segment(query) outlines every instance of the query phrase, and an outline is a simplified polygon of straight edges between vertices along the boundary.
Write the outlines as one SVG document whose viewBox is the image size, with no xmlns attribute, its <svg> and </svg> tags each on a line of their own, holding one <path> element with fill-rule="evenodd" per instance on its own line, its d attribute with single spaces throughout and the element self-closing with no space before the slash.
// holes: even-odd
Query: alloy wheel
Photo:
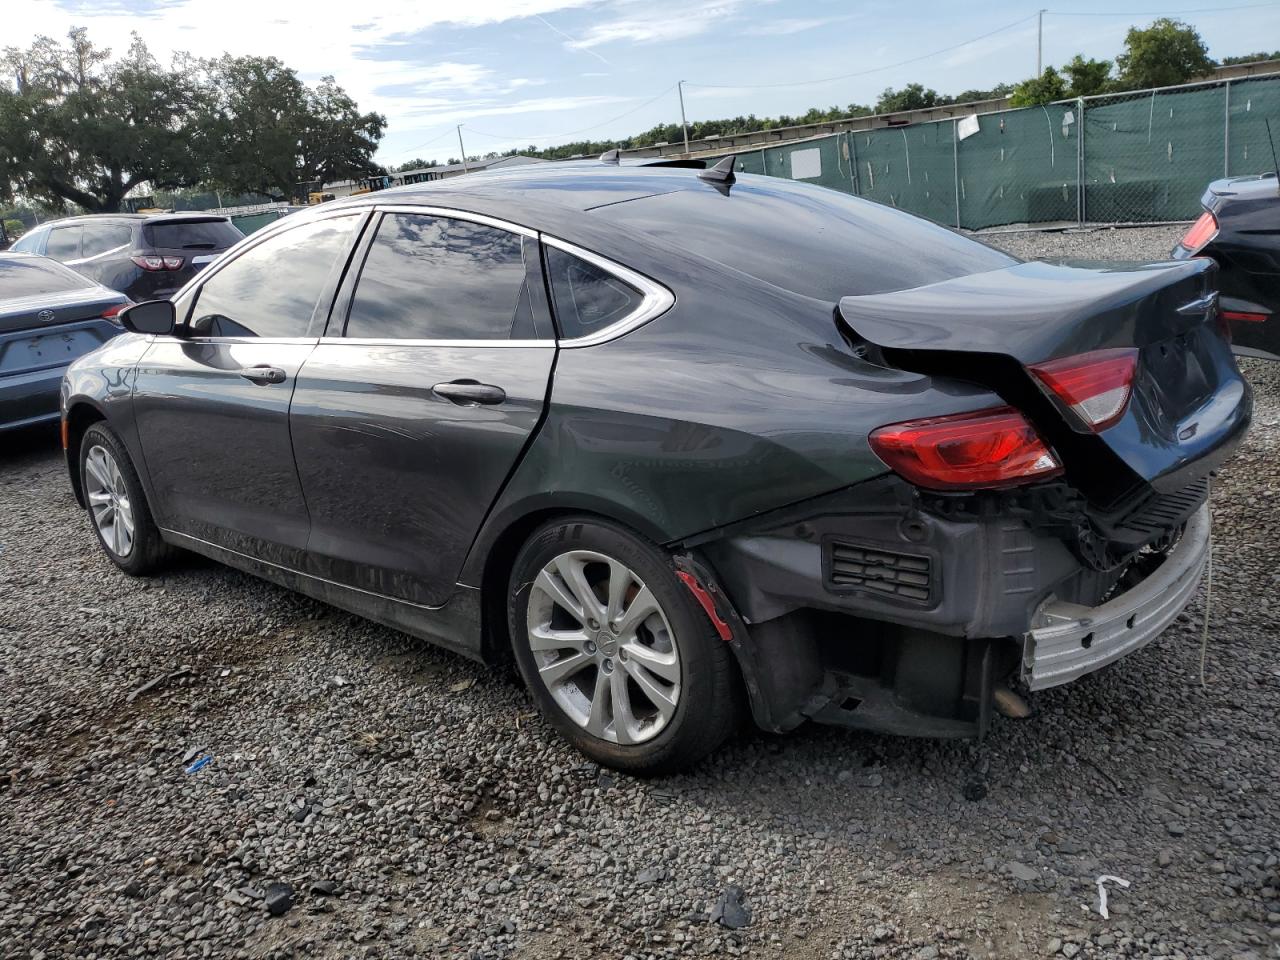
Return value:
<svg viewBox="0 0 1280 960">
<path fill-rule="evenodd" d="M 105 545 L 119 557 L 127 557 L 133 548 L 135 528 L 134 514 L 124 478 L 112 453 L 105 446 L 95 445 L 88 452 L 85 459 L 85 480 L 86 494 L 94 523 Z"/>
<path fill-rule="evenodd" d="M 546 564 L 531 584 L 527 612 L 527 637 L 539 678 L 567 716 L 593 736 L 620 745 L 641 744 L 657 736 L 674 717 L 681 691 L 681 664 L 676 636 L 658 600 L 634 571 L 618 560 L 594 551 L 576 550 L 559 555 Z"/>
</svg>

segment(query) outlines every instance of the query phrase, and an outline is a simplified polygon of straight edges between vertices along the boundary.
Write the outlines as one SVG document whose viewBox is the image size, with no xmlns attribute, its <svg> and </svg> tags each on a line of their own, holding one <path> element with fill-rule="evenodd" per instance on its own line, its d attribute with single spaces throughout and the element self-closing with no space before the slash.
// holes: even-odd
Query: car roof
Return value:
<svg viewBox="0 0 1280 960">
<path fill-rule="evenodd" d="M 363 209 L 373 205 L 438 206 L 497 218 L 574 243 L 665 282 L 678 261 L 681 275 L 695 262 L 711 264 L 808 297 L 832 301 L 851 294 L 884 292 L 1012 264 L 1018 261 L 948 229 L 896 209 L 820 185 L 761 175 L 739 174 L 728 184 L 701 178 L 697 169 L 668 166 L 641 166 L 589 160 L 512 167 L 385 190 L 320 205 L 313 210 Z"/>
</svg>

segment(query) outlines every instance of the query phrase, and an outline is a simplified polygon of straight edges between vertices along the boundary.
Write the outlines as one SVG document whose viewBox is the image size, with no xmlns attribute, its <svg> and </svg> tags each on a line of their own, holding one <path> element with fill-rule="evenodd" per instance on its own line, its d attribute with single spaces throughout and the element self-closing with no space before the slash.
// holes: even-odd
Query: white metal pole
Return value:
<svg viewBox="0 0 1280 960">
<path fill-rule="evenodd" d="M 956 218 L 956 228 L 961 229 L 960 184 L 958 162 L 958 119 L 953 117 L 953 174 Z"/>
<path fill-rule="evenodd" d="M 465 150 L 461 133 L 461 124 L 456 127 L 460 148 L 464 173 L 468 173 L 469 171 Z"/>
<path fill-rule="evenodd" d="M 1043 16 L 1047 9 L 1039 9 L 1038 14 L 1037 58 L 1037 66 L 1036 75 L 1037 79 L 1041 77 L 1043 72 L 1042 63 Z"/>
<path fill-rule="evenodd" d="M 1230 158 L 1230 143 L 1229 139 L 1230 123 L 1230 80 L 1228 79 L 1225 84 L 1224 132 L 1224 177 L 1230 177 L 1230 171 L 1229 166 Z"/>
<path fill-rule="evenodd" d="M 677 85 L 682 122 L 682 128 L 685 154 L 688 155 L 690 151 L 689 144 L 688 128 L 683 97 L 683 80 L 679 80 Z"/>
</svg>

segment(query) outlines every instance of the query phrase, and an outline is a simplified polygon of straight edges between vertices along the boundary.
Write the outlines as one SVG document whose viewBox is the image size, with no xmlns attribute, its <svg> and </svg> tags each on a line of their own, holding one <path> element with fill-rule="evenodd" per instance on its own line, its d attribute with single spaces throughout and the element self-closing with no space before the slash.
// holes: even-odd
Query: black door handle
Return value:
<svg viewBox="0 0 1280 960">
<path fill-rule="evenodd" d="M 283 369 L 266 365 L 260 365 L 242 369 L 237 373 L 242 377 L 260 385 L 265 384 L 274 384 L 283 383 L 287 376 Z"/>
<path fill-rule="evenodd" d="M 464 379 L 450 382 L 439 383 L 433 386 L 433 393 L 458 405 L 493 405 L 503 403 L 506 398 L 505 391 L 498 386 L 480 383 L 474 380 Z"/>
</svg>

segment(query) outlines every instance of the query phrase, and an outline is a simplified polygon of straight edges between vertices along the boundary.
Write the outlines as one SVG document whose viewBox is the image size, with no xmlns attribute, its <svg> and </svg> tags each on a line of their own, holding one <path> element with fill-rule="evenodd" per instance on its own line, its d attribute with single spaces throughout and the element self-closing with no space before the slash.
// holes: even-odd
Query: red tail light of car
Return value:
<svg viewBox="0 0 1280 960">
<path fill-rule="evenodd" d="M 1000 407 L 969 413 L 910 421 L 879 427 L 870 434 L 870 443 L 873 450 L 891 469 L 912 483 L 928 489 L 953 490 L 1006 487 L 1054 476 L 1062 472 L 1062 466 L 1025 418 L 1011 407 Z"/>
<path fill-rule="evenodd" d="M 130 258 L 136 265 L 144 270 L 152 272 L 163 271 L 174 271 L 180 269 L 184 263 L 184 258 L 179 256 L 161 256 L 145 255 L 143 256 L 134 256 Z"/>
<path fill-rule="evenodd" d="M 1207 244 L 1217 235 L 1219 227 L 1215 217 L 1211 212 L 1206 211 L 1195 222 L 1180 241 L 1180 245 L 1192 253 L 1197 252 Z"/>
<path fill-rule="evenodd" d="M 1039 381 L 1078 416 L 1089 429 L 1097 433 L 1111 426 L 1121 418 L 1129 402 L 1138 354 L 1137 348 L 1121 348 L 1097 351 L 1034 365 L 1028 367 Z"/>
</svg>

